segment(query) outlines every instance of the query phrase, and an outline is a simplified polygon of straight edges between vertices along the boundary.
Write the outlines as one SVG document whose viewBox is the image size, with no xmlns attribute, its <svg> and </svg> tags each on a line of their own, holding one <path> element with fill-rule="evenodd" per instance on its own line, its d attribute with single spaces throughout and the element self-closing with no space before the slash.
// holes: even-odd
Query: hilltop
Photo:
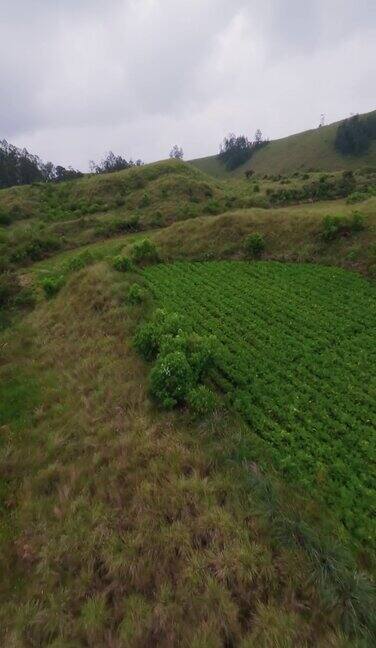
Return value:
<svg viewBox="0 0 376 648">
<path fill-rule="evenodd" d="M 268 145 L 255 153 L 250 160 L 229 174 L 220 162 L 216 155 L 192 160 L 191 164 L 202 171 L 215 177 L 222 178 L 231 176 L 238 177 L 243 175 L 246 170 L 253 169 L 258 175 L 269 174 L 289 174 L 296 171 L 324 171 L 355 170 L 361 167 L 376 166 L 376 140 L 372 143 L 370 149 L 366 154 L 359 156 L 343 156 L 337 153 L 334 147 L 334 141 L 337 129 L 343 120 L 331 124 L 276 140 L 272 140 Z M 361 116 L 375 115 L 376 111 L 372 111 Z"/>
</svg>

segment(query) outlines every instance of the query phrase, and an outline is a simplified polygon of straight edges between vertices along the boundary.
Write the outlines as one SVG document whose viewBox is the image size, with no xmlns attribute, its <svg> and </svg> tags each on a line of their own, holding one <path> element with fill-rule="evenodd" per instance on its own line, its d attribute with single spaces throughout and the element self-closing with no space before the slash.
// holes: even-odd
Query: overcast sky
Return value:
<svg viewBox="0 0 376 648">
<path fill-rule="evenodd" d="M 376 0 L 0 0 L 0 137 L 40 155 L 43 159 L 87 169 L 89 159 L 98 159 L 108 150 L 148 161 L 165 158 L 175 142 L 183 147 L 186 159 L 216 153 L 222 137 L 231 131 L 252 136 L 258 127 L 272 139 L 317 126 L 323 112 L 328 123 L 357 112 L 364 112 L 376 108 Z"/>
</svg>

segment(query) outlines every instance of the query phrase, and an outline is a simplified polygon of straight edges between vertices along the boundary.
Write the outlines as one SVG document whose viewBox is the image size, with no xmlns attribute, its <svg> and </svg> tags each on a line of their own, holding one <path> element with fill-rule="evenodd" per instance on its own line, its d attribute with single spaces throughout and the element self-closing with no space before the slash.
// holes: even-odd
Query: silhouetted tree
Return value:
<svg viewBox="0 0 376 648">
<path fill-rule="evenodd" d="M 134 163 L 132 159 L 128 161 L 120 155 L 115 155 L 111 150 L 104 159 L 99 163 L 95 163 L 94 161 L 90 161 L 89 164 L 91 172 L 98 174 L 105 173 L 109 173 L 118 171 L 130 168 L 136 166 L 140 166 L 144 163 L 140 160 L 135 161 Z"/>
<path fill-rule="evenodd" d="M 220 146 L 220 151 L 218 156 L 220 161 L 225 165 L 228 170 L 234 170 L 251 158 L 255 151 L 264 146 L 269 142 L 263 139 L 261 131 L 258 129 L 256 132 L 254 141 L 250 141 L 245 135 L 237 136 L 233 133 L 224 138 L 223 142 Z"/>
<path fill-rule="evenodd" d="M 177 145 L 174 145 L 171 151 L 170 152 L 169 157 L 172 159 L 177 159 L 182 160 L 184 155 L 183 149 Z"/>
<path fill-rule="evenodd" d="M 39 157 L 31 154 L 25 149 L 20 149 L 4 140 L 0 142 L 0 188 L 26 184 L 30 184 L 34 182 L 57 182 L 61 180 L 69 180 L 83 175 L 80 171 L 76 171 L 70 167 L 67 169 L 61 166 L 55 167 L 52 162 L 43 163 Z"/>
</svg>

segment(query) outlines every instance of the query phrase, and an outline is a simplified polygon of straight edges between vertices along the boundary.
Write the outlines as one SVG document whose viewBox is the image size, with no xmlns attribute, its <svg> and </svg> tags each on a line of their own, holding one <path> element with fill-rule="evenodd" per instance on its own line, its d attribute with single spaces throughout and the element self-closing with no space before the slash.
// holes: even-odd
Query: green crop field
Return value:
<svg viewBox="0 0 376 648">
<path fill-rule="evenodd" d="M 296 265 L 273 262 L 183 262 L 149 267 L 143 273 L 159 304 L 168 310 L 183 313 L 196 333 L 214 334 L 220 344 L 213 378 L 256 433 L 266 442 L 273 464 L 289 482 L 302 488 L 327 505 L 340 519 L 353 538 L 370 545 L 375 544 L 376 530 L 375 520 L 370 513 L 376 504 L 375 451 L 376 396 L 376 294 L 373 286 L 365 280 L 346 271 L 306 264 Z"/>
</svg>

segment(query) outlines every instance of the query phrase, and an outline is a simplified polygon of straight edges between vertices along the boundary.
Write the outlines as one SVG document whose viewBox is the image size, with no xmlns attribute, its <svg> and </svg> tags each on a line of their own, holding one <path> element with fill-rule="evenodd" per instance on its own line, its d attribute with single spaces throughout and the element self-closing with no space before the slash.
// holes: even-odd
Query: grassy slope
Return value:
<svg viewBox="0 0 376 648">
<path fill-rule="evenodd" d="M 334 148 L 334 140 L 339 121 L 327 126 L 307 131 L 277 140 L 271 141 L 267 146 L 256 153 L 251 160 L 237 169 L 233 173 L 229 174 L 214 156 L 192 160 L 191 163 L 200 170 L 215 177 L 222 178 L 232 175 L 241 177 L 247 169 L 251 168 L 255 170 L 257 174 L 288 174 L 295 171 L 304 171 L 311 168 L 316 170 L 331 171 L 349 169 L 354 170 L 360 167 L 376 166 L 376 142 L 373 142 L 368 153 L 359 157 L 347 157 L 339 155 Z"/>
<path fill-rule="evenodd" d="M 1 541 L 0 622 L 2 646 L 62 646 L 109 645 L 118 647 L 171 646 L 336 646 L 353 645 L 345 638 L 353 624 L 359 631 L 366 617 L 355 599 L 355 617 L 347 591 L 369 609 L 366 580 L 344 566 L 348 560 L 332 540 L 316 539 L 301 521 L 302 501 L 279 494 L 254 465 L 241 463 L 242 423 L 219 412 L 211 419 L 195 424 L 185 413 L 164 415 L 152 408 L 146 396 L 145 367 L 131 348 L 131 334 L 142 313 L 118 299 L 125 291 L 126 277 L 112 273 L 104 264 L 78 273 L 53 302 L 44 302 L 15 329 L 2 338 L 1 377 L 12 388 L 7 397 L 21 406 L 3 414 L 0 454 L 2 476 Z M 294 500 L 296 508 L 283 504 Z M 334 570 L 326 573 L 328 563 Z"/>
<path fill-rule="evenodd" d="M 46 303 L 41 297 L 35 311 L 1 334 L 0 353 L 1 498 L 0 519 L 0 637 L 6 646 L 49 646 L 112 645 L 118 647 L 158 645 L 217 646 L 351 646 L 344 634 L 351 606 L 347 591 L 369 606 L 366 582 L 346 569 L 321 533 L 319 558 L 311 539 L 303 550 L 300 532 L 295 535 L 297 513 L 288 506 L 296 498 L 282 491 L 277 515 L 267 476 L 257 476 L 257 466 L 241 465 L 242 423 L 220 411 L 213 419 L 195 424 L 185 413 L 164 415 L 152 408 L 146 395 L 146 368 L 132 352 L 131 335 L 142 313 L 124 303 L 126 277 L 114 274 L 104 263 L 76 273 L 55 300 Z M 354 207 L 341 201 L 280 209 L 242 209 L 219 215 L 202 215 L 208 187 L 220 205 L 231 192 L 244 208 L 249 185 L 242 181 L 218 184 L 186 165 L 175 162 L 138 169 L 142 186 L 129 188 L 136 175 L 130 172 L 55 187 L 46 207 L 49 215 L 60 192 L 65 193 L 62 219 L 52 223 L 39 219 L 41 189 L 30 187 L 0 193 L 0 204 L 17 202 L 27 222 L 37 227 L 63 226 L 68 201 L 109 201 L 124 190 L 126 204 L 94 215 L 104 220 L 138 210 L 145 229 L 150 225 L 158 205 L 166 222 L 150 233 L 166 258 L 243 258 L 243 239 L 249 232 L 262 231 L 267 241 L 266 258 L 302 259 L 342 265 L 367 272 L 375 262 L 373 247 L 376 235 L 375 198 Z M 358 207 L 367 218 L 365 231 L 323 246 L 318 235 L 323 215 L 349 212 Z M 22 282 L 38 281 L 42 274 L 66 272 L 65 262 L 80 253 L 70 249 L 21 270 Z M 85 248 L 94 252 L 93 263 L 116 255 L 136 234 L 94 242 Z M 90 243 L 93 239 L 83 227 L 84 237 L 73 232 L 68 247 Z M 333 580 L 325 580 L 326 559 L 334 562 Z M 297 501 L 297 508 L 308 506 L 307 518 L 321 516 L 306 503 Z M 181 210 L 182 203 L 196 208 L 196 219 Z M 146 190 L 152 198 L 150 206 L 138 208 Z M 354 621 L 359 630 L 363 622 L 359 614 Z M 287 533 L 282 541 L 280 529 Z"/>
<path fill-rule="evenodd" d="M 317 262 L 332 265 L 337 265 L 369 274 L 376 273 L 376 199 L 373 198 L 362 204 L 361 211 L 365 218 L 365 230 L 352 236 L 342 238 L 325 244 L 320 237 L 323 217 L 327 215 L 351 214 L 355 208 L 340 201 L 318 203 L 313 206 L 299 206 L 269 210 L 259 209 L 243 210 L 211 217 L 201 218 L 174 224 L 170 227 L 156 232 L 153 237 L 167 259 L 183 259 L 192 258 L 201 260 L 227 258 L 244 258 L 243 244 L 247 235 L 261 232 L 266 242 L 266 250 L 262 258 L 291 261 Z"/>
</svg>

